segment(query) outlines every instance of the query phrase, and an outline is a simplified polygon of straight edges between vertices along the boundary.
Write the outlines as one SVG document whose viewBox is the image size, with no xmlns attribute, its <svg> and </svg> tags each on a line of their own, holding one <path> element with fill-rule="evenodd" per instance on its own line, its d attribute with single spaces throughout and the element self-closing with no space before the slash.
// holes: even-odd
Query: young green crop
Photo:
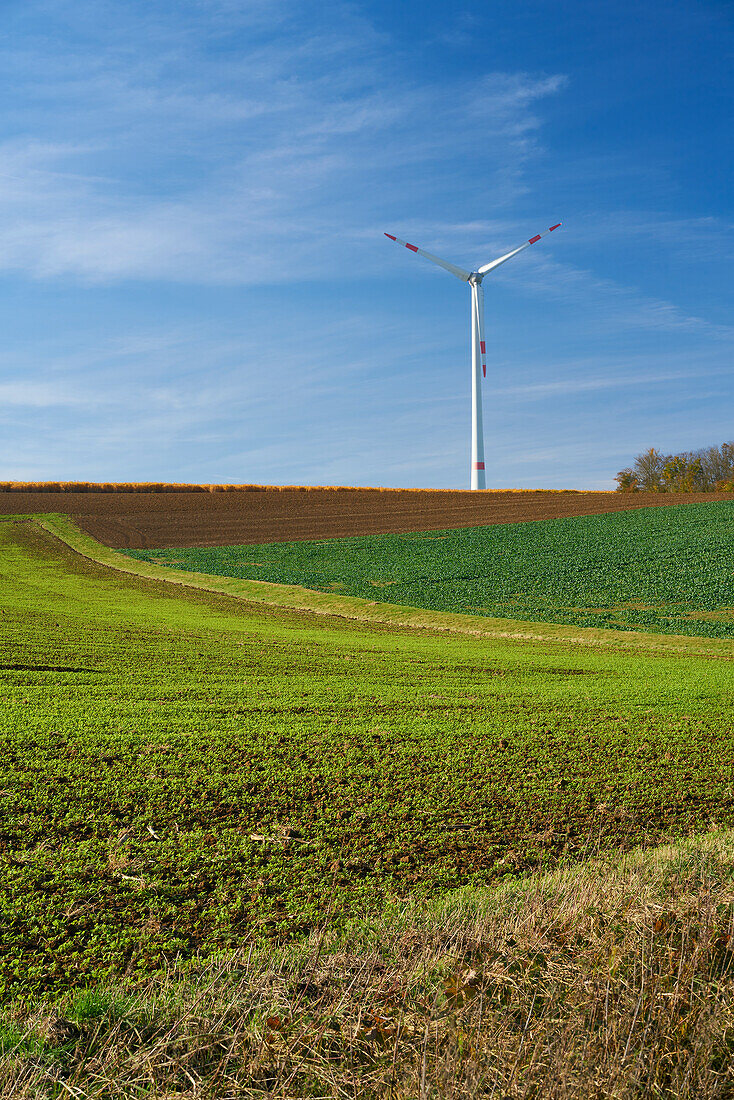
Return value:
<svg viewBox="0 0 734 1100">
<path fill-rule="evenodd" d="M 399 628 L 286 611 L 113 571 L 87 560 L 28 521 L 0 523 L 0 851 L 2 860 L 0 980 L 6 994 L 58 990 L 162 970 L 169 962 L 236 946 L 246 937 L 283 938 L 306 932 L 326 917 L 335 922 L 381 910 L 386 898 L 443 894 L 460 885 L 485 883 L 602 846 L 630 846 L 734 821 L 734 715 L 730 663 L 719 643 L 690 640 L 700 656 L 578 645 L 562 640 L 527 641 Z"/>
<path fill-rule="evenodd" d="M 127 551 L 133 557 L 192 571 L 303 586 L 395 604 L 486 616 L 714 637 L 734 637 L 734 501 L 634 510 L 610 514 L 454 530 L 250 546 Z"/>
</svg>

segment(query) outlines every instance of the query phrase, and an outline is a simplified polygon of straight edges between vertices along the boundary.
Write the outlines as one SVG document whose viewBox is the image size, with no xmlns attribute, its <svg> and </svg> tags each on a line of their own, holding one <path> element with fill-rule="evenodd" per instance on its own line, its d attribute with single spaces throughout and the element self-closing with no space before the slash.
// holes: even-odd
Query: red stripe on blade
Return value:
<svg viewBox="0 0 734 1100">
<path fill-rule="evenodd" d="M 418 251 L 418 247 L 408 243 L 405 247 L 415 252 L 417 252 Z"/>
<path fill-rule="evenodd" d="M 550 227 L 549 231 L 553 231 L 554 230 L 562 225 L 562 223 L 557 223 L 557 224 L 551 227 Z"/>
<path fill-rule="evenodd" d="M 486 364 L 483 364 L 483 375 L 486 379 Z"/>
<path fill-rule="evenodd" d="M 541 235 L 536 235 L 536 236 L 530 239 L 528 243 L 532 244 L 536 242 L 541 239 Z"/>
<path fill-rule="evenodd" d="M 481 353 L 485 354 L 486 350 L 485 341 L 480 341 L 480 345 Z"/>
<path fill-rule="evenodd" d="M 397 239 L 396 237 L 390 234 L 385 232 L 384 235 L 390 239 L 394 241 L 398 240 Z"/>
<path fill-rule="evenodd" d="M 477 470 L 484 470 L 485 466 L 484 462 L 477 462 L 479 463 L 474 463 L 474 467 L 473 468 Z"/>
</svg>

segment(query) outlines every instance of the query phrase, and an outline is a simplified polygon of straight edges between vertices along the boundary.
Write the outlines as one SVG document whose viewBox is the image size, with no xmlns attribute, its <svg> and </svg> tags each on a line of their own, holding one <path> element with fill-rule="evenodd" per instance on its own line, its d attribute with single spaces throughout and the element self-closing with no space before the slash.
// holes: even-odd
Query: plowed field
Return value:
<svg viewBox="0 0 734 1100">
<path fill-rule="evenodd" d="M 626 509 L 731 500 L 732 494 L 626 494 L 592 491 L 502 491 L 490 492 L 448 491 L 295 489 L 268 489 L 261 491 L 140 493 L 0 492 L 0 514 L 61 512 L 73 516 L 80 526 L 99 541 L 115 548 L 185 547 L 264 543 L 468 527 L 614 512 Z"/>
</svg>

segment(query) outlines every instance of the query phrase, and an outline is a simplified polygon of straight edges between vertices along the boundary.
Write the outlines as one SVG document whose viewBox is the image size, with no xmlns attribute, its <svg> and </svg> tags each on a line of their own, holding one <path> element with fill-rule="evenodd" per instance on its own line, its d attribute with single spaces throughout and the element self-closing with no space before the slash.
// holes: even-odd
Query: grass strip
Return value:
<svg viewBox="0 0 734 1100">
<path fill-rule="evenodd" d="M 103 545 L 82 530 L 67 516 L 59 514 L 40 514 L 35 516 L 1 517 L 31 523 L 45 530 L 88 559 L 116 571 L 190 588 L 225 594 L 240 600 L 268 606 L 357 621 L 433 631 L 533 641 L 565 641 L 573 645 L 610 646 L 621 649 L 641 649 L 651 653 L 684 653 L 734 659 L 734 648 L 729 640 L 589 627 L 578 628 L 538 621 L 517 620 L 429 610 L 327 592 L 319 592 L 303 586 L 206 573 L 157 564 L 154 560 L 138 559 Z"/>
<path fill-rule="evenodd" d="M 496 1095 L 554 1100 L 586 1100 L 593 1096 L 694 1098 L 728 1096 L 734 1084 L 734 957 L 732 935 L 734 888 L 734 839 L 731 833 L 715 833 L 670 847 L 591 860 L 582 866 L 524 878 L 490 890 L 464 890 L 436 903 L 398 905 L 339 931 L 322 926 L 304 943 L 281 947 L 265 946 L 252 939 L 216 959 L 198 960 L 146 982 L 124 981 L 71 992 L 61 999 L 15 1003 L 0 1016 L 0 1091 L 19 1100 L 72 1095 L 108 1100 L 205 1096 L 211 1100 L 259 1096 L 397 1098 Z"/>
</svg>

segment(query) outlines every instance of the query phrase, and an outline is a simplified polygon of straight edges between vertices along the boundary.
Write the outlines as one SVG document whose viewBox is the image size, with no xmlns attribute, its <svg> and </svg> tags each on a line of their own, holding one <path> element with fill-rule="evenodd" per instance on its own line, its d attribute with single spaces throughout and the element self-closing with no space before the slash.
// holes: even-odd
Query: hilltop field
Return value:
<svg viewBox="0 0 734 1100">
<path fill-rule="evenodd" d="M 606 513 L 624 510 L 732 500 L 732 493 L 625 493 L 606 491 L 467 491 L 236 486 L 160 486 L 149 492 L 146 485 L 131 487 L 108 485 L 104 491 L 92 484 L 77 492 L 73 484 L 50 491 L 39 484 L 31 489 L 19 484 L 12 492 L 7 482 L 5 488 L 0 484 L 0 514 L 60 512 L 72 516 L 77 524 L 99 541 L 114 548 L 202 547 L 308 540 L 482 526 Z"/>
<path fill-rule="evenodd" d="M 502 1095 L 601 1096 L 614 1076 L 620 1096 L 725 1096 L 731 1084 L 732 829 L 734 825 L 733 561 L 732 500 L 638 512 L 488 528 L 500 542 L 482 543 L 474 519 L 434 539 L 383 541 L 384 588 L 369 584 L 376 545 L 363 537 L 350 560 L 343 542 L 256 547 L 268 570 L 241 568 L 241 547 L 192 558 L 170 550 L 140 561 L 101 544 L 66 517 L 26 514 L 21 494 L 8 494 L 0 529 L 0 849 L 2 857 L 0 976 L 7 1009 L 0 1021 L 2 1095 L 111 1097 L 434 1096 Z M 602 542 L 614 528 L 617 563 L 627 562 L 626 584 L 658 585 L 639 599 L 656 605 L 648 622 L 620 616 L 620 592 L 597 591 L 624 629 L 552 621 L 542 575 L 554 553 L 561 584 L 580 584 L 559 546 L 563 524 L 575 525 L 589 562 L 596 545 L 597 581 L 610 572 Z M 412 592 L 444 592 L 449 562 L 459 574 L 481 546 L 505 565 L 492 577 L 509 591 L 522 584 L 506 564 L 521 551 L 532 600 L 516 614 L 503 598 L 468 611 L 458 599 L 405 599 Z M 154 511 L 117 517 L 129 536 L 151 538 Z M 670 633 L 662 632 L 682 578 L 687 578 Z M 621 855 L 641 846 L 651 857 L 620 865 Z M 179 526 L 188 539 L 199 521 L 190 508 Z M 412 560 L 422 576 L 393 576 Z M 329 575 L 313 584 L 316 556 Z M 230 552 L 240 564 L 215 570 Z"/>
</svg>

